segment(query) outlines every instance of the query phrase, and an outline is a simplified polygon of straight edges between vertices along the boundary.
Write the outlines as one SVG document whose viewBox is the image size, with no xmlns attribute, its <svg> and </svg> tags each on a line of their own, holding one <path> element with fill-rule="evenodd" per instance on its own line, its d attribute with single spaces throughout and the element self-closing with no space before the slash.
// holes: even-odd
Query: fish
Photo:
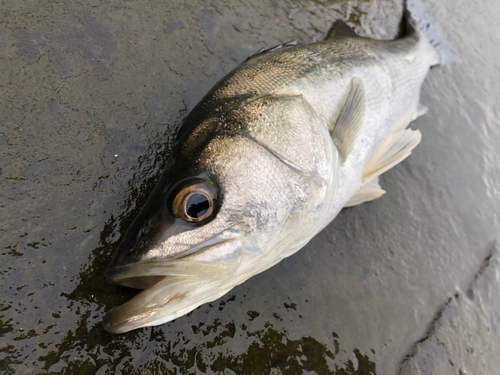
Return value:
<svg viewBox="0 0 500 375">
<path fill-rule="evenodd" d="M 385 193 L 379 183 L 379 176 L 409 156 L 421 139 L 421 132 L 407 128 L 410 123 L 425 112 L 419 101 L 421 87 L 430 67 L 459 62 L 458 54 L 432 25 L 420 1 L 406 0 L 404 35 L 394 40 L 376 40 L 355 35 L 344 27 L 332 37 L 320 42 L 301 45 L 291 42 L 260 51 L 246 60 L 214 86 L 188 115 L 180 129 L 165 168 L 146 203 L 125 234 L 105 275 L 112 283 L 142 290 L 130 300 L 109 310 L 104 318 L 104 329 L 112 333 L 122 333 L 142 327 L 159 325 L 183 316 L 201 305 L 216 300 L 254 275 L 266 270 L 303 247 L 335 218 L 341 209 L 377 199 Z"/>
</svg>

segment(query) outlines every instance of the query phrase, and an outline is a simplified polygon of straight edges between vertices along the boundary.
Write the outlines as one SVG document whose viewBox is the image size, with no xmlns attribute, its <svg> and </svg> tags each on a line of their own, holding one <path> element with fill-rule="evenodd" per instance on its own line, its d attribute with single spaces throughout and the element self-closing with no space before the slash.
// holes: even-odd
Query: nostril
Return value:
<svg viewBox="0 0 500 375">
<path fill-rule="evenodd" d="M 145 236 L 149 235 L 151 233 L 152 229 L 152 227 L 148 225 L 145 225 L 138 233 L 137 238 L 138 240 Z"/>
</svg>

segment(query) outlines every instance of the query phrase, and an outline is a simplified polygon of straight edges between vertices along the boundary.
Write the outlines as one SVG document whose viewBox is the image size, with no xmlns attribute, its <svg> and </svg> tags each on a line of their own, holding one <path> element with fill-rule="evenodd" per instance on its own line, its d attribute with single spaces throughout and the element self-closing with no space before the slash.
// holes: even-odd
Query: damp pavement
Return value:
<svg viewBox="0 0 500 375">
<path fill-rule="evenodd" d="M 500 26 L 496 20 L 500 3 L 488 1 L 423 1 L 434 24 L 458 50 L 463 60 L 461 66 L 432 68 L 422 89 L 422 102 L 430 111 L 410 126 L 421 130 L 423 139 L 410 158 L 380 178 L 387 195 L 371 203 L 343 210 L 334 221 L 297 254 L 239 286 L 220 299 L 170 323 L 113 336 L 102 329 L 102 318 L 106 310 L 129 299 L 136 292 L 107 283 L 103 275 L 123 233 L 148 196 L 166 161 L 176 132 L 186 115 L 213 84 L 258 49 L 296 39 L 301 43 L 322 40 L 335 20 L 346 19 L 364 36 L 389 39 L 397 34 L 402 12 L 402 1 L 329 1 L 241 0 L 174 1 L 51 1 L 3 2 L 0 17 L 0 309 L 0 372 L 8 374 L 38 373 L 71 374 L 143 373 L 298 374 L 493 374 L 500 366 L 500 219 L 500 154 L 499 97 Z"/>
</svg>

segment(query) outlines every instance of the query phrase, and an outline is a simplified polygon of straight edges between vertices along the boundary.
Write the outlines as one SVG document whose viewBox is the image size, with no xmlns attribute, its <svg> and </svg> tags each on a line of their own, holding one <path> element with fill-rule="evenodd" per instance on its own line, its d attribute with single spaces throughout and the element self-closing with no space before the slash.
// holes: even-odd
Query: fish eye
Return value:
<svg viewBox="0 0 500 375">
<path fill-rule="evenodd" d="M 217 199 L 217 189 L 210 183 L 203 181 L 197 181 L 183 186 L 176 194 L 172 204 L 172 211 L 175 216 L 185 221 L 197 223 L 206 221 L 214 216 Z"/>
</svg>

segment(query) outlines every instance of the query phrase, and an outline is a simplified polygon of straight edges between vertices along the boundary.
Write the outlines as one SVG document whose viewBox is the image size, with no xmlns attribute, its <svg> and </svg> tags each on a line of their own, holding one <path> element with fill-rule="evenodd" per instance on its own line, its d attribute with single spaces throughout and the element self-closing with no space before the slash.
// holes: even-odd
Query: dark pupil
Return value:
<svg viewBox="0 0 500 375">
<path fill-rule="evenodd" d="M 210 205 L 208 197 L 203 194 L 192 194 L 188 199 L 186 205 L 186 214 L 193 219 L 197 219 L 204 216 L 208 212 Z"/>
</svg>

